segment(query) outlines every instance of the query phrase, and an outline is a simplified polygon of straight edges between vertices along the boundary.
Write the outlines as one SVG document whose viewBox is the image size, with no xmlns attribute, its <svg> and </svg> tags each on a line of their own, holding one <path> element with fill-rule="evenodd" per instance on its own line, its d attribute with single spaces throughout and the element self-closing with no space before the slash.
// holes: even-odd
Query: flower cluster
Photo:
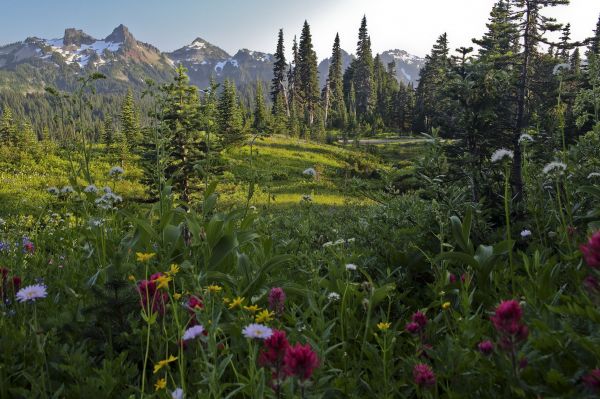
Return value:
<svg viewBox="0 0 600 399">
<path fill-rule="evenodd" d="M 491 158 L 491 162 L 494 163 L 500 162 L 504 160 L 504 159 L 511 160 L 513 159 L 514 155 L 513 151 L 503 148 L 497 150 L 492 154 Z"/>
<path fill-rule="evenodd" d="M 139 282 L 137 287 L 140 298 L 140 304 L 145 311 L 151 310 L 152 313 L 158 313 L 159 315 L 163 315 L 165 311 L 165 306 L 169 298 L 168 293 L 160 290 L 158 286 L 159 282 L 157 281 L 164 275 L 160 272 L 152 275 L 149 280 L 143 280 Z"/>
<path fill-rule="evenodd" d="M 269 309 L 279 315 L 283 314 L 286 296 L 284 290 L 279 287 L 275 287 L 270 290 L 268 299 L 268 303 Z"/>
<path fill-rule="evenodd" d="M 502 301 L 497 307 L 494 314 L 491 318 L 492 323 L 501 336 L 500 345 L 505 349 L 512 349 L 517 342 L 525 340 L 528 336 L 529 331 L 526 325 L 521 321 L 523 312 L 519 303 L 514 300 L 509 300 L 507 301 Z"/>
<path fill-rule="evenodd" d="M 4 303 L 8 298 L 9 294 L 13 295 L 19 290 L 21 283 L 21 279 L 18 275 L 9 276 L 10 270 L 6 268 L 2 267 L 0 270 L 0 298 Z"/>
<path fill-rule="evenodd" d="M 422 332 L 428 322 L 427 316 L 420 311 L 418 311 L 413 314 L 411 318 L 411 322 L 407 323 L 405 328 L 409 333 L 413 334 L 417 334 Z"/>
<path fill-rule="evenodd" d="M 436 380 L 435 375 L 433 371 L 429 365 L 423 363 L 419 363 L 414 366 L 413 371 L 413 377 L 415 384 L 421 387 L 430 387 L 436 385 Z"/>
<path fill-rule="evenodd" d="M 580 249 L 583 255 L 585 261 L 590 267 L 595 269 L 600 268 L 600 230 L 592 235 L 589 239 L 587 243 L 580 246 Z"/>
</svg>

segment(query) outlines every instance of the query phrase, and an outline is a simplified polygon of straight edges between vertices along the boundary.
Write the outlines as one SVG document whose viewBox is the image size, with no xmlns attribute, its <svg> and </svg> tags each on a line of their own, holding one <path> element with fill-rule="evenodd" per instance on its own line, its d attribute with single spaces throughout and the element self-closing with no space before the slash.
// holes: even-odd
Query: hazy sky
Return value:
<svg viewBox="0 0 600 399">
<path fill-rule="evenodd" d="M 361 16 L 366 13 L 374 52 L 397 48 L 422 56 L 426 55 L 439 34 L 447 31 L 452 48 L 471 45 L 470 38 L 482 36 L 494 0 L 299 0 L 290 1 L 276 0 L 93 0 L 0 0 L 0 44 L 22 40 L 28 36 L 51 38 L 61 38 L 65 27 L 77 27 L 98 38 L 106 37 L 120 22 L 128 26 L 137 39 L 154 44 L 164 51 L 171 51 L 191 42 L 198 35 L 232 54 L 241 48 L 270 52 L 274 52 L 277 30 L 283 27 L 288 50 L 294 33 L 299 35 L 303 21 L 307 19 L 310 23 L 316 51 L 320 59 L 329 56 L 335 33 L 340 32 L 342 48 L 354 53 Z M 600 13 L 600 0 L 571 0 L 571 5 L 558 7 L 547 14 L 572 25 L 573 39 L 581 39 L 590 36 Z"/>
</svg>

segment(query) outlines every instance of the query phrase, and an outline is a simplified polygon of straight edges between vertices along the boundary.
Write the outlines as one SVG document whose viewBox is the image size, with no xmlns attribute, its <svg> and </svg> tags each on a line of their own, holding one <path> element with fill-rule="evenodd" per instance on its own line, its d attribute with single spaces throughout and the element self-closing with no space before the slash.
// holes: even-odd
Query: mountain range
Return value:
<svg viewBox="0 0 600 399">
<path fill-rule="evenodd" d="M 274 58 L 272 54 L 246 49 L 239 50 L 232 56 L 222 49 L 198 37 L 189 44 L 172 52 L 162 52 L 153 45 L 136 40 L 127 27 L 120 25 L 105 38 L 97 39 L 80 30 L 70 28 L 65 30 L 64 37 L 57 39 L 46 39 L 30 37 L 20 42 L 0 46 L 0 90 L 12 89 L 25 93 L 41 92 L 49 84 L 64 90 L 72 90 L 78 85 L 77 77 L 96 70 L 109 78 L 98 83 L 98 91 L 117 92 L 132 86 L 141 86 L 147 78 L 160 82 L 168 80 L 176 65 L 181 64 L 187 68 L 191 83 L 202 88 L 207 86 L 211 77 L 220 82 L 227 78 L 232 80 L 240 87 L 252 84 L 258 80 L 271 81 Z M 384 65 L 395 60 L 398 80 L 416 85 L 420 69 L 425 60 L 401 50 L 388 50 L 379 55 Z M 323 59 L 318 66 L 321 85 L 325 85 L 330 59 Z M 354 59 L 352 55 L 343 51 L 344 69 Z"/>
</svg>

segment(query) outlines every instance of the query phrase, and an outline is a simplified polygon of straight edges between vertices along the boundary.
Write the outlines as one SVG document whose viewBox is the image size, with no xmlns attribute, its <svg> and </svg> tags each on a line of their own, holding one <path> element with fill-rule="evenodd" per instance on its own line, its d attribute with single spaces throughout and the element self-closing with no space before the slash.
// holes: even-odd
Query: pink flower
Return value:
<svg viewBox="0 0 600 399">
<path fill-rule="evenodd" d="M 589 388 L 594 391 L 599 392 L 600 392 L 600 369 L 595 369 L 582 378 L 583 383 Z"/>
<path fill-rule="evenodd" d="M 600 268 L 600 230 L 592 235 L 587 243 L 580 245 L 580 249 L 586 262 L 590 267 L 595 268 Z"/>
<path fill-rule="evenodd" d="M 413 322 L 418 324 L 420 328 L 422 328 L 427 324 L 428 320 L 425 314 L 419 311 L 418 311 L 413 314 L 411 318 L 412 322 Z"/>
<path fill-rule="evenodd" d="M 318 357 L 309 344 L 303 345 L 298 343 L 294 346 L 288 348 L 284 357 L 284 362 L 286 374 L 289 376 L 296 376 L 302 381 L 308 380 L 312 375 L 314 371 L 319 365 Z"/>
<path fill-rule="evenodd" d="M 151 308 L 152 313 L 157 313 L 163 315 L 165 311 L 165 305 L 168 300 L 168 294 L 165 292 L 158 292 L 156 284 L 154 280 L 143 280 L 138 283 L 138 292 L 140 296 L 140 304 L 144 310 L 148 310 Z"/>
<path fill-rule="evenodd" d="M 450 284 L 453 284 L 457 282 L 457 278 L 455 274 L 451 273 L 449 275 L 449 280 Z"/>
<path fill-rule="evenodd" d="M 488 355 L 492 353 L 494 348 L 493 343 L 489 340 L 484 340 L 478 344 L 478 348 L 481 353 L 485 355 Z"/>
<path fill-rule="evenodd" d="M 259 364 L 264 367 L 271 367 L 278 368 L 282 365 L 285 354 L 290 345 L 286 337 L 285 331 L 277 330 L 273 330 L 272 335 L 264 341 L 264 346 L 259 356 Z"/>
<path fill-rule="evenodd" d="M 285 293 L 283 289 L 278 287 L 273 287 L 270 291 L 268 299 L 269 309 L 277 313 L 278 314 L 282 314 L 284 310 L 284 305 L 286 297 Z"/>
<path fill-rule="evenodd" d="M 584 287 L 591 293 L 596 293 L 600 292 L 600 284 L 597 278 L 591 275 L 587 275 L 583 281 L 583 283 Z"/>
<path fill-rule="evenodd" d="M 420 328 L 419 324 L 418 324 L 414 322 L 410 322 L 406 324 L 405 328 L 409 333 L 414 334 L 418 333 L 419 332 L 421 328 Z"/>
<path fill-rule="evenodd" d="M 203 309 L 204 307 L 202 300 L 200 297 L 192 295 L 188 300 L 187 305 L 188 309 L 189 309 L 191 314 L 194 314 L 194 310 L 197 309 Z"/>
<path fill-rule="evenodd" d="M 522 310 L 518 302 L 514 300 L 510 300 L 506 301 L 502 301 L 496 309 L 495 314 L 491 319 L 495 327 L 499 332 L 510 335 L 513 335 L 517 333 L 520 327 L 520 323 L 522 316 Z"/>
<path fill-rule="evenodd" d="M 413 374 L 414 382 L 421 387 L 428 387 L 432 386 L 436 384 L 436 380 L 435 375 L 431 368 L 427 364 L 419 363 L 414 366 L 413 370 Z"/>
</svg>

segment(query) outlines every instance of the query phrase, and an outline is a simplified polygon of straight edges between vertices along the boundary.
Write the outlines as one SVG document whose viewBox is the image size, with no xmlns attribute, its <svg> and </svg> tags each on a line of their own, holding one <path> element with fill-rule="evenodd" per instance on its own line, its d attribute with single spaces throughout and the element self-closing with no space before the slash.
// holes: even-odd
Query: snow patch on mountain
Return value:
<svg viewBox="0 0 600 399">
<path fill-rule="evenodd" d="M 63 56 L 67 62 L 80 64 L 78 65 L 83 69 L 88 63 L 94 52 L 98 57 L 98 65 L 105 64 L 106 60 L 102 56 L 105 51 L 114 52 L 118 51 L 121 47 L 123 43 L 107 42 L 103 40 L 98 40 L 90 44 L 82 44 L 81 46 L 73 48 L 73 46 L 64 46 L 64 39 L 51 39 L 44 42 L 45 45 L 49 46 L 52 52 L 56 52 Z"/>
</svg>

